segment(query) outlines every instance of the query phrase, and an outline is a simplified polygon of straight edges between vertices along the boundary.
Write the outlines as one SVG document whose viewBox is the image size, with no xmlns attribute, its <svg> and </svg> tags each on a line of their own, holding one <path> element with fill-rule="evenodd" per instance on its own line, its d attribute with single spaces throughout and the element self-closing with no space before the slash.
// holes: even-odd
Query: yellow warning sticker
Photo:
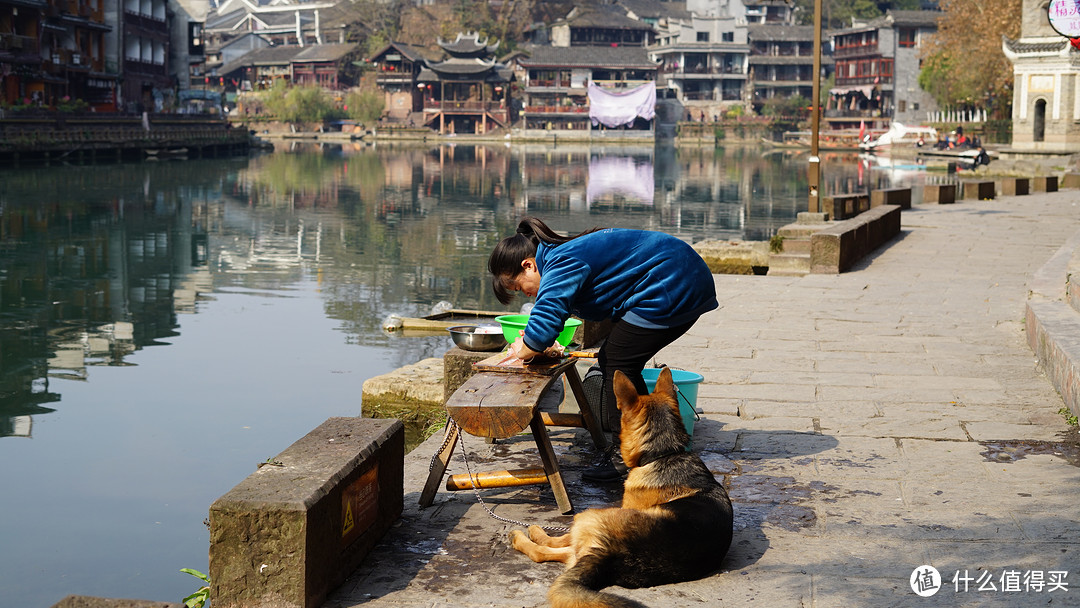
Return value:
<svg viewBox="0 0 1080 608">
<path fill-rule="evenodd" d="M 351 502 L 346 502 L 343 520 L 342 537 L 346 536 L 354 527 L 354 519 L 352 511 L 352 503 Z"/>
</svg>

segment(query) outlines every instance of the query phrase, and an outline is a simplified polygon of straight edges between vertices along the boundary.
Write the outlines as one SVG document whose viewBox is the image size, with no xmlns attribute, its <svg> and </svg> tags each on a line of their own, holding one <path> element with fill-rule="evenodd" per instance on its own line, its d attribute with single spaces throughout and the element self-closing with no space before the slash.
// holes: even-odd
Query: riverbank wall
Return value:
<svg viewBox="0 0 1080 608">
<path fill-rule="evenodd" d="M 254 139 L 247 130 L 234 127 L 224 120 L 208 116 L 165 114 L 147 114 L 141 117 L 80 115 L 51 113 L 38 116 L 8 116 L 0 119 L 0 166 L 17 166 L 30 164 L 115 162 L 175 158 L 226 157 L 248 153 Z"/>
</svg>

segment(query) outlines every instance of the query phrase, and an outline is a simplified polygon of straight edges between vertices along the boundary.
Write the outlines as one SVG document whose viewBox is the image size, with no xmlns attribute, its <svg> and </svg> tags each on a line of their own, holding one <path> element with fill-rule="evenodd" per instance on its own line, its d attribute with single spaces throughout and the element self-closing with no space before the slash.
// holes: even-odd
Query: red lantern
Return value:
<svg viewBox="0 0 1080 608">
<path fill-rule="evenodd" d="M 1080 50 L 1080 38 L 1070 38 L 1070 43 L 1074 49 Z"/>
</svg>

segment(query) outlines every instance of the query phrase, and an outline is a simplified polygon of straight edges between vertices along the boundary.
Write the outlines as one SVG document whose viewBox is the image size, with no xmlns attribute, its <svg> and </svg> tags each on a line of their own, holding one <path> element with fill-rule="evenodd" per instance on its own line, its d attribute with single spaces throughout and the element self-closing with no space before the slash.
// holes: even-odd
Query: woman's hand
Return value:
<svg viewBox="0 0 1080 608">
<path fill-rule="evenodd" d="M 523 338 L 519 336 L 511 345 L 509 349 L 509 354 L 519 359 L 528 360 L 541 354 L 541 353 L 530 348 L 524 343 Z"/>
</svg>

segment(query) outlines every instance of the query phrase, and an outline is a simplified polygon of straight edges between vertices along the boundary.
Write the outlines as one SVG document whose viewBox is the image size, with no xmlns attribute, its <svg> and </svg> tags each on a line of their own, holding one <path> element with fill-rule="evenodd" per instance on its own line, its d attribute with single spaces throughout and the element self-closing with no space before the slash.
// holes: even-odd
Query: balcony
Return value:
<svg viewBox="0 0 1080 608">
<path fill-rule="evenodd" d="M 661 69 L 661 73 L 671 78 L 717 77 L 718 76 L 745 75 L 747 71 L 741 66 L 721 66 L 717 67 L 697 66 L 683 68 L 665 67 Z"/>
<path fill-rule="evenodd" d="M 581 114 L 589 112 L 589 106 L 559 106 L 531 105 L 524 108 L 525 114 Z"/>
<path fill-rule="evenodd" d="M 425 99 L 423 105 L 424 111 L 441 111 L 445 113 L 454 113 L 505 112 L 506 108 L 502 102 L 494 101 L 444 101 Z"/>
<path fill-rule="evenodd" d="M 23 36 L 5 33 L 0 33 L 0 52 L 10 52 L 17 55 L 22 54 L 31 55 L 37 55 L 39 46 L 36 38 L 29 36 Z"/>
<path fill-rule="evenodd" d="M 877 44 L 877 43 L 847 47 L 835 48 L 832 56 L 837 59 L 856 57 L 864 57 L 881 55 Z"/>
</svg>

